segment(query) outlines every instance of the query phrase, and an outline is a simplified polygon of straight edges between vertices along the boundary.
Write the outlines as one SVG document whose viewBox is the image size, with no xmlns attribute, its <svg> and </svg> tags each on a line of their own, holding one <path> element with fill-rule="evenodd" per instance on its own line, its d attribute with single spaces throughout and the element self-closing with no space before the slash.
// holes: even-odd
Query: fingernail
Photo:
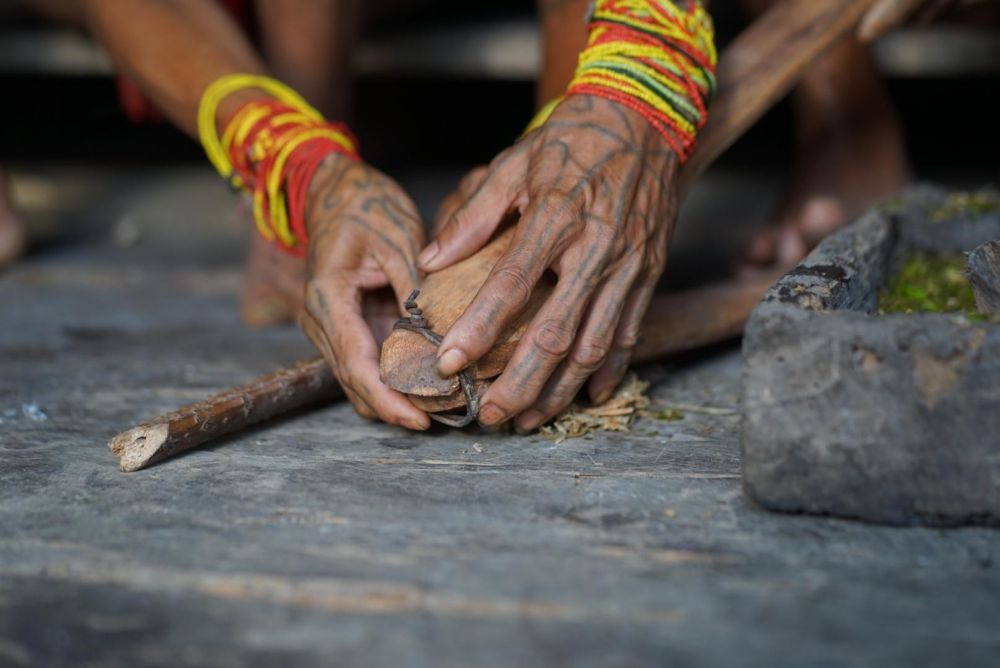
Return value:
<svg viewBox="0 0 1000 668">
<path fill-rule="evenodd" d="M 437 369 L 440 376 L 444 378 L 450 377 L 463 369 L 467 364 L 467 359 L 464 353 L 460 350 L 456 348 L 450 348 L 444 352 L 438 357 L 437 364 Z"/>
<path fill-rule="evenodd" d="M 543 420 L 543 415 L 539 410 L 531 409 L 522 414 L 517 421 L 516 427 L 519 432 L 526 433 L 533 431 L 538 427 Z"/>
<path fill-rule="evenodd" d="M 404 419 L 404 426 L 410 430 L 419 431 L 424 431 L 429 427 L 422 422 L 412 418 Z"/>
<path fill-rule="evenodd" d="M 426 269 L 426 265 L 435 257 L 436 257 L 439 251 L 439 246 L 436 240 L 434 241 L 424 249 L 420 254 L 417 261 L 420 267 Z"/>
<path fill-rule="evenodd" d="M 492 403 L 489 403 L 481 407 L 479 414 L 479 423 L 485 426 L 492 426 L 502 421 L 505 417 L 505 412 L 496 405 Z"/>
</svg>

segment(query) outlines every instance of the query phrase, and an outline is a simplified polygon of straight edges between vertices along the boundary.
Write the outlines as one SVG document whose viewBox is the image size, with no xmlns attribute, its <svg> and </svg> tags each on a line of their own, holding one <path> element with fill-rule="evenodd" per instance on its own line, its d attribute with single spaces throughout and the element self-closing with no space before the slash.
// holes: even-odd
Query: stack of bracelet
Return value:
<svg viewBox="0 0 1000 668">
<path fill-rule="evenodd" d="M 715 72 L 716 56 L 711 18 L 697 0 L 596 0 L 589 21 L 588 45 L 580 56 L 577 69 L 565 95 L 582 94 L 594 95 L 615 101 L 643 115 L 665 139 L 683 163 L 694 148 L 696 133 L 707 121 L 707 107 L 715 91 Z M 560 100 L 556 100 L 543 107 L 528 127 L 526 133 L 543 124 Z"/>
<path fill-rule="evenodd" d="M 198 121 L 199 135 L 212 164 L 234 187 L 252 195 L 255 222 L 262 235 L 290 253 L 303 256 L 308 240 L 304 217 L 306 193 L 313 174 L 325 157 L 331 153 L 339 153 L 358 161 L 357 142 L 344 125 L 329 122 L 290 88 L 270 78 L 243 74 L 223 77 L 209 86 L 201 99 Z M 224 97 L 243 89 L 260 89 L 273 97 L 245 103 L 224 125 L 221 139 L 216 130 L 217 107 Z"/>
</svg>

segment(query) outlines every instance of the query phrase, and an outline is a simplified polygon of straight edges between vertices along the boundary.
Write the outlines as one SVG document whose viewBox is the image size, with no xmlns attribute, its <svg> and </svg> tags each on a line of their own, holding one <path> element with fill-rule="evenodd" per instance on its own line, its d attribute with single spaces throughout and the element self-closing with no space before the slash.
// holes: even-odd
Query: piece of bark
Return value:
<svg viewBox="0 0 1000 668">
<path fill-rule="evenodd" d="M 125 431 L 111 439 L 108 446 L 118 458 L 121 471 L 135 471 L 211 440 L 236 432 L 274 416 L 323 401 L 329 401 L 343 396 L 342 391 L 325 361 L 321 358 L 304 362 L 255 379 L 243 385 L 235 387 L 197 403 L 186 406 Z"/>
<path fill-rule="evenodd" d="M 989 315 L 1000 314 L 1000 239 L 980 245 L 968 254 L 966 262 L 966 272 L 973 290 L 977 307 L 983 314 Z"/>
<path fill-rule="evenodd" d="M 488 276 L 496 262 L 507 249 L 515 229 L 511 226 L 501 231 L 490 243 L 474 255 L 440 272 L 428 275 L 422 285 L 418 303 L 430 328 L 439 333 L 446 332 L 464 311 Z M 435 369 L 436 348 L 431 342 L 418 334 L 405 330 L 394 330 L 383 344 L 380 360 L 380 373 L 382 380 L 398 391 L 420 397 L 448 395 L 460 391 L 457 378 L 440 379 Z M 511 324 L 495 346 L 470 369 L 473 379 L 484 379 L 496 377 L 501 373 L 514 351 L 522 333 L 551 292 L 554 283 L 546 277 L 539 284 L 533 292 L 528 305 Z"/>
</svg>

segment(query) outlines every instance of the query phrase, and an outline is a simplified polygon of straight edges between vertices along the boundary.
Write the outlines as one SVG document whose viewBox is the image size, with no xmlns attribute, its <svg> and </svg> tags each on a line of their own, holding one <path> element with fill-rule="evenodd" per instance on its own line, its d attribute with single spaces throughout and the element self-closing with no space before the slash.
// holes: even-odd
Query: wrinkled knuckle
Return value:
<svg viewBox="0 0 1000 668">
<path fill-rule="evenodd" d="M 601 273 L 612 266 L 616 266 L 624 250 L 624 244 L 621 234 L 610 226 L 602 223 L 590 226 L 588 233 L 588 242 L 589 254 L 594 265 L 595 272 Z"/>
<path fill-rule="evenodd" d="M 627 285 L 632 285 L 642 277 L 645 272 L 644 263 L 638 259 L 634 259 L 628 261 L 623 264 L 622 269 L 623 279 Z"/>
<path fill-rule="evenodd" d="M 660 244 L 649 244 L 645 257 L 644 269 L 647 274 L 657 276 L 663 272 L 666 264 L 666 249 L 660 247 Z"/>
<path fill-rule="evenodd" d="M 358 393 L 359 388 L 356 384 L 356 379 L 349 369 L 340 367 L 336 375 L 340 384 Z"/>
<path fill-rule="evenodd" d="M 571 225 L 579 220 L 577 215 L 570 216 L 564 215 L 570 210 L 571 200 L 569 193 L 559 189 L 548 188 L 536 194 L 534 198 L 534 207 L 538 215 L 544 220 L 560 219 L 564 224 Z"/>
<path fill-rule="evenodd" d="M 569 200 L 567 194 L 549 193 L 535 200 L 533 217 L 539 226 L 546 229 L 547 245 L 558 253 L 568 248 L 576 241 L 586 241 L 585 236 L 587 226 L 585 219 L 577 205 Z"/>
<path fill-rule="evenodd" d="M 460 336 L 456 347 L 463 351 L 467 357 L 475 357 L 480 349 L 484 349 L 489 346 L 493 335 L 490 324 L 487 320 L 477 318 L 465 326 L 462 336 Z"/>
<path fill-rule="evenodd" d="M 531 399 L 526 392 L 516 394 L 506 386 L 502 387 L 496 383 L 490 390 L 489 403 L 493 404 L 508 416 L 514 415 L 524 410 L 531 403 Z"/>
<path fill-rule="evenodd" d="M 608 254 L 615 248 L 623 245 L 623 236 L 613 225 L 601 220 L 597 220 L 595 224 L 590 226 L 589 234 L 591 246 L 600 253 Z"/>
<path fill-rule="evenodd" d="M 468 193 L 478 188 L 485 178 L 490 167 L 484 166 L 479 166 L 470 171 L 462 180 L 459 186 L 460 191 Z"/>
<path fill-rule="evenodd" d="M 565 357 L 572 345 L 575 332 L 565 321 L 553 320 L 546 320 L 540 327 L 533 339 L 535 346 L 542 351 L 553 357 Z"/>
<path fill-rule="evenodd" d="M 486 174 L 493 174 L 502 168 L 511 158 L 511 152 L 509 147 L 499 153 L 490 161 L 486 167 Z"/>
<path fill-rule="evenodd" d="M 616 346 L 626 352 L 630 352 L 639 344 L 641 337 L 641 330 L 639 322 L 630 322 L 621 329 L 616 342 Z"/>
<path fill-rule="evenodd" d="M 304 290 L 305 298 L 305 305 L 311 314 L 317 314 L 325 299 L 324 293 L 322 288 L 317 281 L 310 279 L 305 284 Z"/>
<path fill-rule="evenodd" d="M 493 160 L 489 163 L 487 170 L 487 174 L 494 174 L 497 172 L 512 168 L 517 164 L 521 164 L 526 156 L 528 147 L 522 142 L 518 142 L 511 146 L 509 146 L 495 156 Z"/>
<path fill-rule="evenodd" d="M 607 357 L 610 351 L 610 346 L 605 342 L 594 339 L 582 342 L 574 351 L 571 358 L 574 363 L 586 371 L 594 371 L 602 364 Z"/>
<path fill-rule="evenodd" d="M 469 204 L 466 200 L 456 208 L 447 221 L 439 236 L 442 238 L 446 238 L 469 227 L 473 221 L 472 217 L 469 213 Z"/>
<path fill-rule="evenodd" d="M 363 418 L 369 420 L 374 420 L 377 416 L 370 408 L 359 400 L 352 400 L 352 405 L 356 413 Z"/>
<path fill-rule="evenodd" d="M 601 191 L 606 182 L 600 182 L 591 180 L 586 182 L 582 189 L 581 195 L 585 206 L 585 210 L 589 211 L 595 209 L 597 204 L 608 192 L 602 193 Z"/>
<path fill-rule="evenodd" d="M 531 298 L 532 286 L 526 271 L 523 267 L 513 261 L 502 261 L 495 270 L 494 276 L 500 289 L 499 295 L 503 300 L 518 304 L 524 304 Z"/>
</svg>

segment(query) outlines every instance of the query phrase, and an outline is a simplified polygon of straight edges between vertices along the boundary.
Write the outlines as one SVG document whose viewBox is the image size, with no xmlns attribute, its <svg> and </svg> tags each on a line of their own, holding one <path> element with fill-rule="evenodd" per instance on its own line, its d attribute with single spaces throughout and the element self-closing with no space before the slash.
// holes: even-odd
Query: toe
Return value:
<svg viewBox="0 0 1000 668">
<path fill-rule="evenodd" d="M 803 236 L 810 245 L 816 244 L 823 238 L 845 224 L 847 220 L 845 209 L 839 201 L 831 197 L 816 197 L 811 200 L 803 207 L 799 223 L 799 227 Z"/>
</svg>

